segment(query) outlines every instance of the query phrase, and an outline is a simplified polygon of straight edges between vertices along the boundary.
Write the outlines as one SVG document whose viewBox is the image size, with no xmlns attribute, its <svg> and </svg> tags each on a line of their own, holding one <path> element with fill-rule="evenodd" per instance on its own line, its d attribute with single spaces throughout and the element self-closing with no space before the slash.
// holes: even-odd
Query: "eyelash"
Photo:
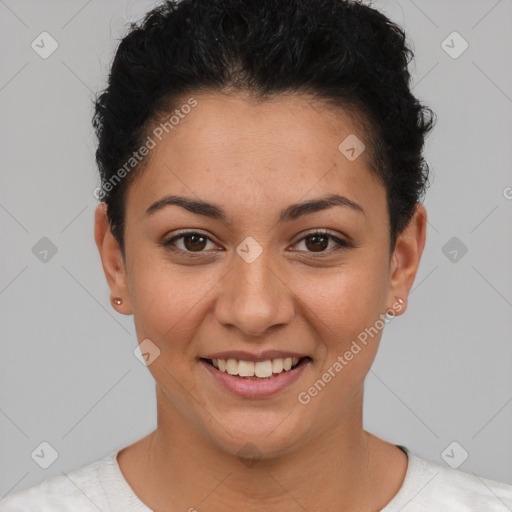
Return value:
<svg viewBox="0 0 512 512">
<path fill-rule="evenodd" d="M 331 253 L 350 248 L 351 244 L 323 230 L 316 230 L 305 235 L 294 244 L 295 245 L 311 237 L 320 235 L 332 240 L 337 244 L 337 247 L 326 250 L 316 253 L 309 251 L 293 251 L 296 252 L 306 252 L 315 258 L 320 258 L 327 254 L 330 255 Z M 163 242 L 161 245 L 166 248 L 177 253 L 184 253 L 191 257 L 204 257 L 208 251 L 199 251 L 197 252 L 180 249 L 175 246 L 174 242 L 190 235 L 199 235 L 214 243 L 215 243 L 211 238 L 201 232 L 193 231 L 185 231 Z"/>
</svg>

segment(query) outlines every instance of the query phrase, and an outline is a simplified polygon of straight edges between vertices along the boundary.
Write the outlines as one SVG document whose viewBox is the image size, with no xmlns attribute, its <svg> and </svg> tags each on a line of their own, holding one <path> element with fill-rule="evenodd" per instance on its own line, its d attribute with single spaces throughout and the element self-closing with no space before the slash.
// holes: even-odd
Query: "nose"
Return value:
<svg viewBox="0 0 512 512">
<path fill-rule="evenodd" d="M 249 263 L 237 255 L 234 256 L 233 267 L 222 281 L 222 290 L 216 302 L 215 315 L 218 322 L 225 327 L 236 327 L 242 335 L 253 337 L 263 337 L 278 328 L 289 324 L 295 313 L 293 294 L 290 288 L 290 284 L 286 282 L 286 277 L 279 272 L 278 265 L 271 261 L 271 255 L 267 257 L 269 251 L 265 251 L 255 260 Z"/>
</svg>

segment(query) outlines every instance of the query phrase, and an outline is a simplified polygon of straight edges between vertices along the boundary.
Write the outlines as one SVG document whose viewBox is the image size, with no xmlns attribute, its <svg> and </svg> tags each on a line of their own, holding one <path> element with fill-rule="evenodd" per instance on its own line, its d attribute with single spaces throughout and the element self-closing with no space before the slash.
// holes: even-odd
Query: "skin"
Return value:
<svg viewBox="0 0 512 512">
<path fill-rule="evenodd" d="M 305 406 L 296 398 L 323 375 L 361 333 L 402 298 L 405 302 L 396 315 L 404 313 L 426 240 L 426 209 L 419 203 L 407 228 L 399 235 L 391 258 L 385 189 L 368 170 L 367 151 L 351 162 L 337 148 L 351 132 L 364 142 L 365 136 L 342 110 L 333 111 L 303 96 L 283 95 L 259 104 L 244 94 L 201 93 L 193 96 L 199 104 L 151 150 L 145 171 L 127 190 L 125 237 L 126 261 L 110 230 L 104 204 L 96 208 L 95 237 L 111 296 L 124 299 L 115 309 L 134 318 L 138 340 L 151 339 L 161 353 L 148 367 L 156 382 L 158 418 L 156 430 L 120 452 L 117 460 L 126 479 L 139 498 L 156 512 L 196 509 L 220 512 L 234 505 L 245 510 L 372 511 L 384 507 L 398 492 L 407 470 L 407 457 L 399 448 L 363 430 L 362 421 L 364 380 L 376 355 L 382 330 Z M 262 399 L 248 399 L 235 396 L 214 382 L 197 358 L 214 351 L 243 350 L 253 353 L 269 349 L 280 349 L 308 354 L 313 360 L 295 383 L 275 396 Z M 363 206 L 364 214 L 346 207 L 330 207 L 278 226 L 278 213 L 288 205 L 332 193 L 343 195 Z M 226 210 L 231 225 L 192 213 L 173 204 L 149 216 L 144 213 L 153 202 L 172 193 L 213 202 Z M 212 240 L 196 245 L 183 239 L 174 242 L 181 255 L 159 244 L 181 229 L 197 229 Z M 336 251 L 334 240 L 318 251 L 304 236 L 321 227 L 353 246 Z M 235 250 L 250 235 L 262 248 L 261 256 L 249 264 Z M 257 447 L 260 459 L 249 466 L 236 455 L 248 442 Z M 197 259 L 187 256 L 186 250 L 207 252 Z"/>
</svg>

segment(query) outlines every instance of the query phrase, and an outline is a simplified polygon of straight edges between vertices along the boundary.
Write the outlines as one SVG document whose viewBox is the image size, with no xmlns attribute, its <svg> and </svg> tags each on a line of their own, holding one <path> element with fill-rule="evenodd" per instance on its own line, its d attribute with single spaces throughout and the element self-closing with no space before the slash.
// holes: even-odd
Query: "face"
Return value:
<svg viewBox="0 0 512 512">
<path fill-rule="evenodd" d="M 149 340 L 154 354 L 157 346 L 159 354 L 148 367 L 157 383 L 159 415 L 174 425 L 185 425 L 191 432 L 226 452 L 237 453 L 248 441 L 267 457 L 289 451 L 347 423 L 359 424 L 363 383 L 376 354 L 386 309 L 400 313 L 395 296 L 406 297 L 407 287 L 411 285 L 423 244 L 413 236 L 396 243 L 411 250 L 389 256 L 389 225 L 385 189 L 369 172 L 366 152 L 354 160 L 346 157 L 337 146 L 352 133 L 364 143 L 365 136 L 342 110 L 334 112 L 304 97 L 284 96 L 258 104 L 241 95 L 229 97 L 214 93 L 193 95 L 198 105 L 152 148 L 144 173 L 129 187 L 126 199 L 125 249 L 127 261 L 107 269 L 117 248 L 111 237 L 110 249 L 103 247 L 102 258 L 113 294 L 124 296 L 123 313 L 133 314 L 138 341 Z M 172 196 L 210 203 L 213 207 L 186 208 L 166 199 Z M 336 204 L 289 208 L 333 195 L 341 197 Z M 229 374 L 237 372 L 271 377 L 250 378 Z"/>
</svg>

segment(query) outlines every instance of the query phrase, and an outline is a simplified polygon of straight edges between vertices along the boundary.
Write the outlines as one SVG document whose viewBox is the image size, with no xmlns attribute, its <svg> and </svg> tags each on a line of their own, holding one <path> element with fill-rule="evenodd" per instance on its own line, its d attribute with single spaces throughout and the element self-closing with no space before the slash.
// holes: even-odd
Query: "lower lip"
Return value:
<svg viewBox="0 0 512 512">
<path fill-rule="evenodd" d="M 219 370 L 212 365 L 203 360 L 199 360 L 202 365 L 216 380 L 216 381 L 233 393 L 244 398 L 265 398 L 277 394 L 295 382 L 306 368 L 312 362 L 308 359 L 305 359 L 296 367 L 288 371 L 284 371 L 277 375 L 269 379 L 254 380 L 231 375 L 225 372 Z"/>
</svg>

